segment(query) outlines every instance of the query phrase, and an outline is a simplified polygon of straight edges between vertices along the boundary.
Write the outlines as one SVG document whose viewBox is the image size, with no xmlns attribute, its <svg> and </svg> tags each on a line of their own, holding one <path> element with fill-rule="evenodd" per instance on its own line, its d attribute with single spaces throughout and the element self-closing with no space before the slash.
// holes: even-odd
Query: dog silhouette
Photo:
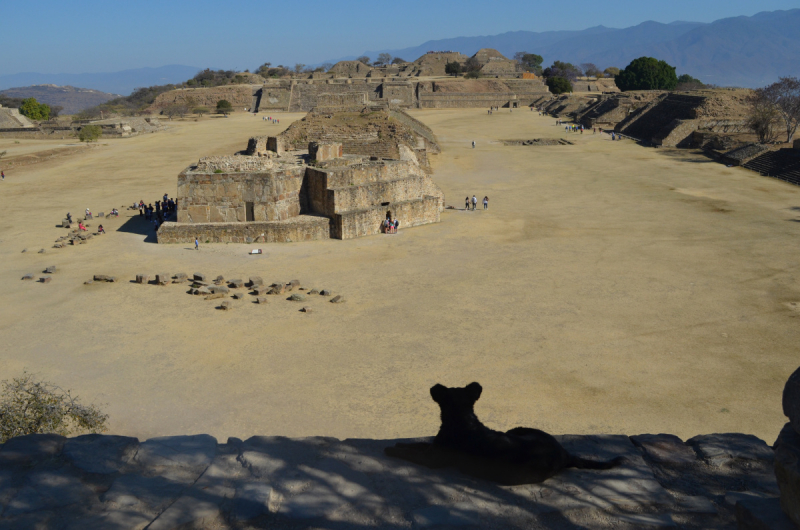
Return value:
<svg viewBox="0 0 800 530">
<path fill-rule="evenodd" d="M 451 388 L 438 384 L 430 389 L 431 396 L 441 409 L 441 428 L 432 443 L 399 443 L 384 450 L 385 454 L 431 468 L 455 467 L 464 474 L 506 485 L 528 484 L 541 482 L 568 468 L 603 470 L 612 468 L 624 462 L 624 457 L 617 457 L 609 461 L 598 461 L 586 459 L 572 455 L 552 436 L 543 431 L 531 428 L 517 427 L 504 433 L 490 429 L 482 424 L 474 412 L 474 405 L 481 395 L 483 389 L 479 383 L 474 382 L 463 388 Z"/>
</svg>

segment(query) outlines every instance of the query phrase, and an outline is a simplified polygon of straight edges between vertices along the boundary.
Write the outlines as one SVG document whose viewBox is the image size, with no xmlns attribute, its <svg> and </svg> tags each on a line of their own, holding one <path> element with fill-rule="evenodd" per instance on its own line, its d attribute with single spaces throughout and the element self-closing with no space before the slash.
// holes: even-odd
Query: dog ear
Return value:
<svg viewBox="0 0 800 530">
<path fill-rule="evenodd" d="M 466 388 L 469 396 L 475 401 L 479 399 L 482 392 L 482 388 L 480 384 L 475 382 L 469 384 Z"/>
<path fill-rule="evenodd" d="M 430 388 L 430 393 L 432 398 L 435 402 L 439 403 L 444 394 L 447 388 L 440 384 L 437 384 Z"/>
</svg>

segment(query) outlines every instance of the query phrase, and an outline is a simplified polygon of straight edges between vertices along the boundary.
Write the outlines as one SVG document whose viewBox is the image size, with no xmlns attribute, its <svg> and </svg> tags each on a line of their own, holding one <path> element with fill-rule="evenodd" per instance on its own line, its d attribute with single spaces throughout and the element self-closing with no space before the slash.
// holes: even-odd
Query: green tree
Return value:
<svg viewBox="0 0 800 530">
<path fill-rule="evenodd" d="M 201 116 L 204 114 L 209 112 L 209 109 L 206 107 L 200 106 L 202 107 L 197 107 L 193 109 L 193 112 L 199 116 Z"/>
<path fill-rule="evenodd" d="M 232 104 L 228 101 L 223 99 L 218 101 L 216 107 L 217 112 L 222 114 L 227 115 L 227 113 L 232 111 Z"/>
<path fill-rule="evenodd" d="M 394 57 L 391 62 L 391 64 L 399 64 L 407 62 L 403 59 L 399 57 Z"/>
<path fill-rule="evenodd" d="M 361 56 L 355 60 L 363 63 L 368 66 L 371 62 L 370 58 L 367 56 Z"/>
<path fill-rule="evenodd" d="M 30 434 L 49 433 L 65 435 L 81 432 L 99 433 L 106 430 L 107 415 L 102 413 L 95 405 L 82 405 L 77 396 L 73 396 L 69 390 L 64 390 L 50 383 L 38 380 L 30 374 L 24 373 L 21 377 L 3 381 L 3 388 L 0 397 L 0 444 L 13 437 Z"/>
<path fill-rule="evenodd" d="M 674 68 L 664 61 L 649 57 L 641 57 L 634 60 L 616 76 L 615 80 L 616 84 L 622 91 L 637 90 L 674 90 L 679 82 Z"/>
<path fill-rule="evenodd" d="M 604 70 L 605 74 L 610 77 L 615 77 L 620 73 L 620 69 L 616 67 L 609 67 Z"/>
<path fill-rule="evenodd" d="M 50 108 L 47 104 L 39 104 L 35 98 L 28 98 L 23 100 L 19 109 L 20 113 L 30 119 L 37 120 L 48 120 L 50 115 Z"/>
<path fill-rule="evenodd" d="M 446 63 L 444 72 L 448 75 L 452 75 L 456 77 L 462 72 L 462 67 L 460 63 L 456 61 Z"/>
<path fill-rule="evenodd" d="M 524 51 L 515 53 L 514 58 L 522 69 L 540 74 L 542 69 L 541 66 L 543 62 L 543 57 L 537 54 L 529 53 Z"/>
<path fill-rule="evenodd" d="M 550 90 L 554 95 L 558 95 L 563 93 L 572 92 L 573 90 L 571 82 L 567 78 L 563 77 L 555 76 L 557 77 L 549 77 L 546 79 L 546 83 Z"/>
<path fill-rule="evenodd" d="M 95 141 L 101 137 L 102 133 L 102 128 L 98 125 L 84 125 L 80 130 L 78 136 L 80 141 L 90 143 Z"/>
</svg>

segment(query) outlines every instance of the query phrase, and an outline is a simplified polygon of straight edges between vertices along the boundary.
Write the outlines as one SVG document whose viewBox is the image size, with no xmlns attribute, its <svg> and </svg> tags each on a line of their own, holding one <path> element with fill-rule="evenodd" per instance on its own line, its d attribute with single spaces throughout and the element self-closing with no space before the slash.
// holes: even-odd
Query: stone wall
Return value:
<svg viewBox="0 0 800 530">
<path fill-rule="evenodd" d="M 253 94 L 262 87 L 247 84 L 245 85 L 234 85 L 205 88 L 190 88 L 173 90 L 160 94 L 146 111 L 159 114 L 163 108 L 175 104 L 182 104 L 189 105 L 190 109 L 201 106 L 214 110 L 219 100 L 226 100 L 230 102 L 235 110 L 239 111 L 253 106 Z"/>
<path fill-rule="evenodd" d="M 333 215 L 331 227 L 331 237 L 339 239 L 349 239 L 381 233 L 381 223 L 386 219 L 386 215 L 389 211 L 392 218 L 399 220 L 401 229 L 440 221 L 439 199 L 435 197 L 423 197 L 425 198 L 401 202 L 394 202 L 387 206 L 375 206 L 367 209 L 351 211 Z"/>
<path fill-rule="evenodd" d="M 247 222 L 247 202 L 253 203 L 253 221 L 276 221 L 289 219 L 301 214 L 300 191 L 303 180 L 304 167 L 275 169 L 269 172 L 247 173 L 193 173 L 190 167 L 178 176 L 178 223 L 188 223 Z"/>
<path fill-rule="evenodd" d="M 157 233 L 158 243 L 193 243 L 196 237 L 200 242 L 221 243 L 280 243 L 330 239 L 330 220 L 323 217 L 301 215 L 286 221 L 238 223 L 206 223 L 190 224 L 167 222 L 161 225 Z"/>
</svg>

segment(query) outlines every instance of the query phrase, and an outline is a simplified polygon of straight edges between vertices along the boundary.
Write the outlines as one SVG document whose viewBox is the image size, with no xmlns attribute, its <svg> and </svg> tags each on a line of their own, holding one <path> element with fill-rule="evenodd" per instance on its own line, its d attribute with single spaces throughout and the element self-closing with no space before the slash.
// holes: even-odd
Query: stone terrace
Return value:
<svg viewBox="0 0 800 530">
<path fill-rule="evenodd" d="M 630 529 L 679 527 L 697 529 L 736 528 L 737 521 L 755 521 L 765 526 L 739 526 L 743 528 L 791 529 L 791 524 L 780 511 L 771 447 L 751 435 L 731 434 L 697 436 L 686 443 L 671 435 L 558 436 L 567 449 L 584 457 L 605 459 L 622 454 L 628 463 L 608 471 L 569 470 L 540 484 L 504 487 L 467 477 L 453 470 L 432 470 L 384 456 L 383 449 L 399 440 L 338 439 L 321 437 L 297 439 L 256 436 L 243 441 L 232 437 L 222 444 L 210 436 L 201 434 L 140 440 L 121 436 L 86 435 L 68 439 L 55 435 L 32 435 L 11 439 L 0 450 L 0 528 L 116 529 L 327 528 L 477 528 Z"/>
</svg>

